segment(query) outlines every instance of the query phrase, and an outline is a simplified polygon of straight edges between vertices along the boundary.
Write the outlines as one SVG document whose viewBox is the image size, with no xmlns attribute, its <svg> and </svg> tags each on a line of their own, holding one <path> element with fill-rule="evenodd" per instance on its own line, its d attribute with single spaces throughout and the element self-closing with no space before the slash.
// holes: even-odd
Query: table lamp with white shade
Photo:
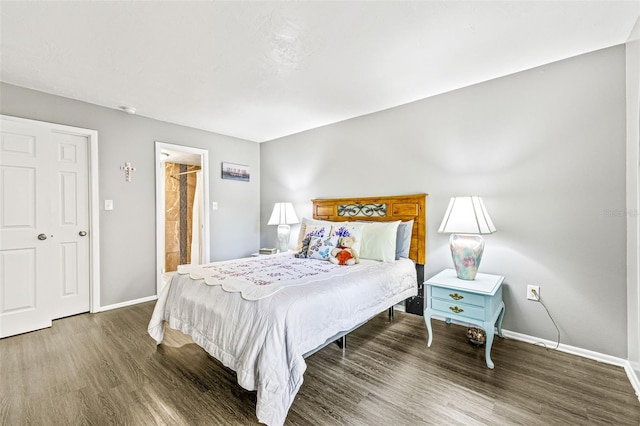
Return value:
<svg viewBox="0 0 640 426">
<path fill-rule="evenodd" d="M 268 225 L 278 225 L 277 233 L 278 243 L 277 247 L 280 252 L 284 252 L 288 251 L 289 240 L 290 236 L 290 224 L 295 224 L 299 223 L 298 219 L 295 213 L 292 203 L 288 202 L 277 202 L 274 206 L 271 216 L 268 222 Z"/>
<path fill-rule="evenodd" d="M 484 240 L 480 234 L 489 234 L 497 231 L 480 196 L 459 196 L 452 197 L 438 232 L 443 233 L 451 233 L 450 240 L 450 246 L 457 277 L 466 280 L 474 280 L 481 261 L 484 248 Z"/>
</svg>

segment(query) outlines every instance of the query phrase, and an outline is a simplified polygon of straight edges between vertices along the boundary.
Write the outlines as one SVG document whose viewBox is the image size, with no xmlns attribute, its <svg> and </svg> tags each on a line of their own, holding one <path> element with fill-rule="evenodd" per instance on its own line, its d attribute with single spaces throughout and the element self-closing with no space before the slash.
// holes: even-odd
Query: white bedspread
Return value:
<svg viewBox="0 0 640 426">
<path fill-rule="evenodd" d="M 343 266 L 337 276 L 318 279 L 306 285 L 285 286 L 271 296 L 255 300 L 244 300 L 239 292 L 227 292 L 221 286 L 205 284 L 204 280 L 193 280 L 186 274 L 176 274 L 160 295 L 148 327 L 148 333 L 159 343 L 163 340 L 165 320 L 171 327 L 191 336 L 195 342 L 228 367 L 236 371 L 239 384 L 245 389 L 257 391 L 256 415 L 259 421 L 271 425 L 282 425 L 296 394 L 301 386 L 306 365 L 302 355 L 320 346 L 336 334 L 349 330 L 391 306 L 417 294 L 417 283 L 414 263 L 406 258 L 392 263 L 385 263 L 363 260 L 358 268 Z M 305 258 L 304 262 L 324 262 Z"/>
<path fill-rule="evenodd" d="M 287 253 L 243 259 L 238 259 L 201 265 L 179 265 L 177 273 L 182 274 L 187 274 L 194 280 L 203 279 L 207 285 L 220 285 L 227 292 L 239 292 L 245 300 L 256 300 L 268 297 L 286 287 L 301 285 L 357 271 L 366 266 L 360 264 L 352 265 L 348 267 L 337 265 L 327 261 L 319 262 L 304 258 L 296 258 Z"/>
</svg>

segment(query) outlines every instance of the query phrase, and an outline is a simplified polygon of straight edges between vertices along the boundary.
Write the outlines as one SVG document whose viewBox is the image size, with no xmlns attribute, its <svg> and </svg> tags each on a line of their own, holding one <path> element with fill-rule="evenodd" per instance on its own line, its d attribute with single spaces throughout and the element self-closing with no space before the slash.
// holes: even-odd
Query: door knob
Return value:
<svg viewBox="0 0 640 426">
<path fill-rule="evenodd" d="M 87 232 L 85 231 L 80 231 L 79 234 L 81 236 L 86 236 L 87 234 Z"/>
<path fill-rule="evenodd" d="M 47 238 L 48 237 L 44 234 L 40 234 L 36 237 L 40 240 L 46 240 Z"/>
</svg>

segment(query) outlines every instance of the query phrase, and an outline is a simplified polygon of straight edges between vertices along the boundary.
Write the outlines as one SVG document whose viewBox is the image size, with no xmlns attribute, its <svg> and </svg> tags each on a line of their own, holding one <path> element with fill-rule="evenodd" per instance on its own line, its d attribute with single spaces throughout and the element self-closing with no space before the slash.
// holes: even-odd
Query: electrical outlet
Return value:
<svg viewBox="0 0 640 426">
<path fill-rule="evenodd" d="M 535 285 L 528 285 L 527 288 L 527 299 L 529 300 L 538 301 L 540 296 L 540 287 Z"/>
</svg>

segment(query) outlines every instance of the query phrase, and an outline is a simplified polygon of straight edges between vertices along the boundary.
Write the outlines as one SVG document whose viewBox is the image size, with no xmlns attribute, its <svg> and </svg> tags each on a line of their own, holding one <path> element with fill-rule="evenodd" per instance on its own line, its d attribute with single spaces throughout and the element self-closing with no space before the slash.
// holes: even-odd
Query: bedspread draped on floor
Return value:
<svg viewBox="0 0 640 426">
<path fill-rule="evenodd" d="M 258 300 L 244 300 L 239 293 L 227 292 L 220 286 L 206 285 L 203 280 L 193 280 L 187 275 L 175 275 L 159 297 L 147 331 L 160 344 L 163 338 L 165 321 L 173 328 L 191 336 L 195 342 L 226 366 L 236 371 L 238 382 L 244 389 L 257 391 L 256 415 L 259 421 L 271 425 L 282 425 L 296 394 L 301 386 L 306 365 L 303 355 L 321 345 L 336 334 L 348 330 L 401 301 L 417 294 L 417 283 L 414 263 L 406 258 L 392 263 L 385 263 L 363 260 L 364 267 L 345 274 L 299 286 L 287 287 L 269 297 Z"/>
</svg>

